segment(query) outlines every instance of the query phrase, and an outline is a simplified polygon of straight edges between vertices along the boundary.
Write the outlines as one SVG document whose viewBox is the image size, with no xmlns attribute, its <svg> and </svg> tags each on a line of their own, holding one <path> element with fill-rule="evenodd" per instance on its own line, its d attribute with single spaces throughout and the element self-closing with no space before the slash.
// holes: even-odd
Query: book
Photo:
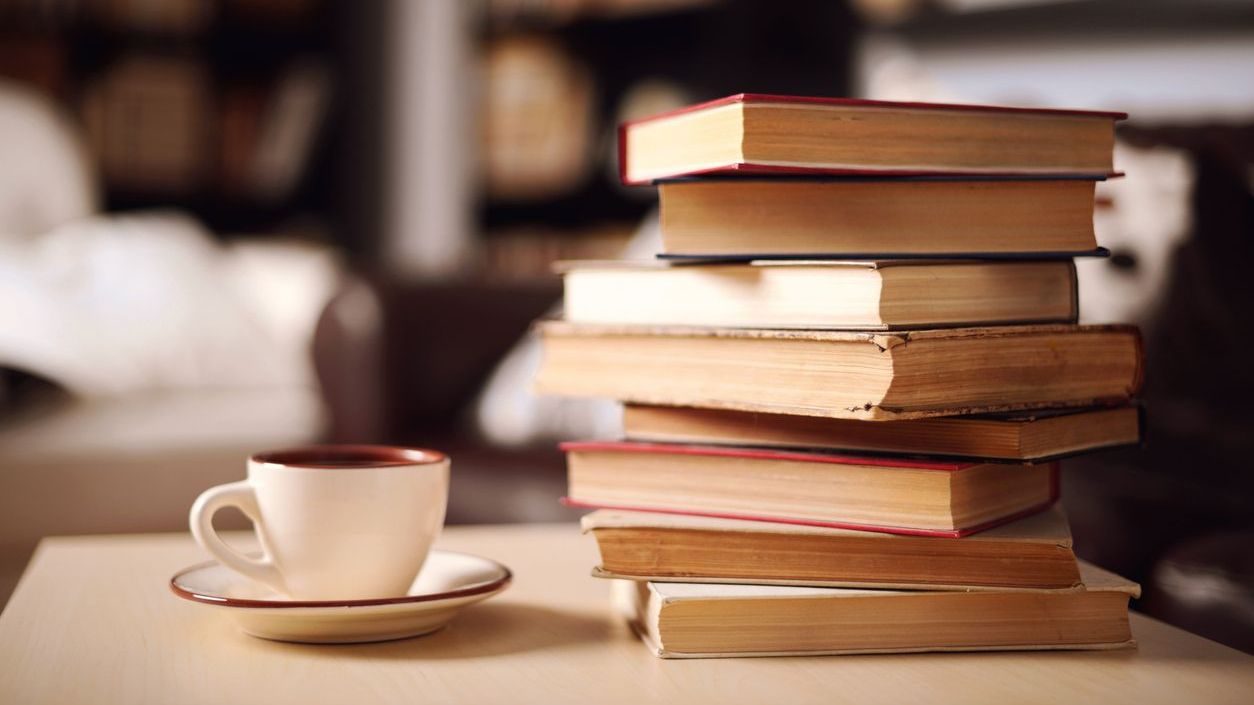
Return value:
<svg viewBox="0 0 1254 705">
<path fill-rule="evenodd" d="M 711 516 L 929 536 L 962 537 L 1050 507 L 1059 494 L 1056 464 L 1021 465 L 839 455 L 755 449 L 607 441 L 562 443 L 568 459 L 568 505 Z"/>
<path fill-rule="evenodd" d="M 1080 570 L 1085 589 L 1080 591 L 907 591 L 785 586 L 614 581 L 614 602 L 657 656 L 665 658 L 1020 650 L 1111 649 L 1135 647 L 1128 618 L 1128 601 L 1141 593 L 1138 584 L 1081 561 Z"/>
<path fill-rule="evenodd" d="M 275 86 L 265 118 L 258 126 L 258 133 L 247 178 L 252 194 L 266 201 L 275 202 L 289 197 L 304 178 L 316 144 L 319 132 L 329 112 L 332 96 L 332 79 L 327 67 L 312 61 L 304 61 L 286 68 Z"/>
<path fill-rule="evenodd" d="M 691 178 L 658 183 L 663 252 L 672 257 L 813 257 L 880 258 L 984 256 L 1050 256 L 1088 254 L 1098 251 L 1093 222 L 1095 181 L 1091 179 L 1050 179 L 796 178 Z"/>
<path fill-rule="evenodd" d="M 577 323 L 784 328 L 888 329 L 942 327 L 1031 322 L 1074 322 L 1078 311 L 1074 265 L 1071 261 L 1005 262 L 934 262 L 914 260 L 855 262 L 757 262 L 750 264 L 668 265 L 656 262 L 573 262 L 561 266 L 565 288 L 564 319 Z"/>
<path fill-rule="evenodd" d="M 88 147 L 109 187 L 142 192 L 171 194 L 193 190 L 201 186 L 213 166 L 210 139 L 214 128 L 212 76 L 208 62 L 172 56 L 136 54 L 120 58 L 92 77 L 84 87 L 80 110 Z"/>
<path fill-rule="evenodd" d="M 627 404 L 623 412 L 624 438 L 636 441 L 839 450 L 1038 462 L 1095 450 L 1135 444 L 1141 440 L 1142 413 L 1140 407 L 1130 406 L 929 418 L 871 423 L 857 420 L 705 409 Z"/>
<path fill-rule="evenodd" d="M 1079 589 L 1080 579 L 1067 518 L 1057 504 L 1047 510 L 959 540 L 791 524 L 645 512 L 597 510 L 581 518 L 582 531 L 596 539 L 602 563 L 592 572 L 596 577 L 671 582 L 708 582 L 914 589 Z"/>
<path fill-rule="evenodd" d="M 548 321 L 538 325 L 544 351 L 535 386 L 542 393 L 608 397 L 635 403 L 724 409 L 839 418 L 882 420 L 1126 402 L 1140 387 L 1142 371 L 1140 338 L 1135 327 L 1054 325 L 965 328 L 887 333 L 802 330 L 613 326 Z"/>
<path fill-rule="evenodd" d="M 682 174 L 738 173 L 1039 174 L 1104 176 L 1111 173 L 1115 122 L 1127 118 L 1125 113 L 881 101 L 755 94 L 744 93 L 622 124 L 619 136 L 619 174 L 625 183 L 638 184 Z"/>
<path fill-rule="evenodd" d="M 586 181 L 596 162 L 592 158 L 599 155 L 597 115 L 599 87 L 596 74 L 576 55 L 566 50 L 557 38 L 533 33 L 522 35 L 507 33 L 482 41 L 482 91 L 477 113 L 479 169 L 488 198 L 522 203 L 568 195 Z"/>
</svg>

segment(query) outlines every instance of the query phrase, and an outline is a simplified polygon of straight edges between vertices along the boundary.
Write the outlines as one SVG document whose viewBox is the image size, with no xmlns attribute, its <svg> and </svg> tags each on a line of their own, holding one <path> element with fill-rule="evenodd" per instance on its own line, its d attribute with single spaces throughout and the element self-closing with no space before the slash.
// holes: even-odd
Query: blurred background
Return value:
<svg viewBox="0 0 1254 705">
<path fill-rule="evenodd" d="M 1082 316 L 1086 322 L 1134 321 L 1143 327 L 1148 357 L 1146 446 L 1069 461 L 1063 486 L 1079 554 L 1144 583 L 1140 610 L 1254 652 L 1254 334 L 1254 197 L 1254 3 L 1231 0 L 477 0 L 0 0 L 0 605 L 5 601 L 38 539 L 43 535 L 183 530 L 187 508 L 202 488 L 243 477 L 245 456 L 260 449 L 319 441 L 418 444 L 448 450 L 455 459 L 449 518 L 454 523 L 573 519 L 559 504 L 565 470 L 554 440 L 613 432 L 613 406 L 535 399 L 527 389 L 536 349 L 525 339 L 531 320 L 554 310 L 562 294 L 552 261 L 653 253 L 655 192 L 617 184 L 614 128 L 623 120 L 741 91 L 1106 109 L 1132 113 L 1120 127 L 1116 166 L 1129 176 L 1099 186 L 1098 235 L 1114 256 L 1080 263 Z"/>
</svg>

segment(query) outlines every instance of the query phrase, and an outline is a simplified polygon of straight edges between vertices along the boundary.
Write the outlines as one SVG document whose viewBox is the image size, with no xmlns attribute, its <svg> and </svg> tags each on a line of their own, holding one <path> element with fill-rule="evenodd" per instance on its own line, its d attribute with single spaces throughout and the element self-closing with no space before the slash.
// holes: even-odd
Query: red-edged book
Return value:
<svg viewBox="0 0 1254 705">
<path fill-rule="evenodd" d="M 1027 175 L 1104 177 L 1113 174 L 1112 158 L 1115 122 L 1127 117 L 1125 113 L 1089 111 L 899 102 L 755 94 L 738 94 L 621 125 L 619 139 L 620 176 L 626 184 L 640 184 L 670 177 L 725 173 L 948 175 Z"/>
<path fill-rule="evenodd" d="M 1058 496 L 1057 464 L 1022 465 L 852 456 L 740 448 L 606 441 L 564 443 L 561 447 L 568 456 L 568 497 L 563 501 L 574 506 L 647 511 L 801 524 L 890 533 L 958 538 L 1035 513 L 1051 505 Z"/>
</svg>

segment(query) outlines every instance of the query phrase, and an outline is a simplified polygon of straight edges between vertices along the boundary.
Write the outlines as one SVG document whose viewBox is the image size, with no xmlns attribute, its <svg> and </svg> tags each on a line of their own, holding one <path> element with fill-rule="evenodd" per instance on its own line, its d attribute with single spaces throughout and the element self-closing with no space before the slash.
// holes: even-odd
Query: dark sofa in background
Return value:
<svg viewBox="0 0 1254 705">
<path fill-rule="evenodd" d="M 459 281 L 399 284 L 379 277 L 359 276 L 347 282 L 325 311 L 315 335 L 315 360 L 329 415 L 327 442 L 378 442 L 427 446 L 447 451 L 454 459 L 448 518 L 450 523 L 493 523 L 569 519 L 577 515 L 556 503 L 565 488 L 564 461 L 554 444 L 548 441 L 527 447 L 496 448 L 475 431 L 473 413 L 474 400 L 497 364 L 524 335 L 534 320 L 548 313 L 561 299 L 559 280 L 491 283 Z"/>
</svg>

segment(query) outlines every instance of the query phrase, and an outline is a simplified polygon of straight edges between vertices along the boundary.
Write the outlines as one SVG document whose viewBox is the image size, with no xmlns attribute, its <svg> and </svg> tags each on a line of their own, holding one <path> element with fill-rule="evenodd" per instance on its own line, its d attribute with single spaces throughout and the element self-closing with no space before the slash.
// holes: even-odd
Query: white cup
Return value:
<svg viewBox="0 0 1254 705">
<path fill-rule="evenodd" d="M 297 600 L 347 600 L 404 596 L 416 577 L 444 523 L 451 461 L 439 451 L 383 446 L 347 445 L 308 447 L 259 453 L 249 458 L 247 480 L 210 488 L 199 496 L 190 510 L 190 529 L 197 542 L 226 567 Z M 212 518 L 221 507 L 236 506 L 252 521 L 264 554 L 259 558 L 249 557 L 225 544 L 212 526 Z"/>
</svg>

